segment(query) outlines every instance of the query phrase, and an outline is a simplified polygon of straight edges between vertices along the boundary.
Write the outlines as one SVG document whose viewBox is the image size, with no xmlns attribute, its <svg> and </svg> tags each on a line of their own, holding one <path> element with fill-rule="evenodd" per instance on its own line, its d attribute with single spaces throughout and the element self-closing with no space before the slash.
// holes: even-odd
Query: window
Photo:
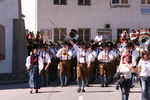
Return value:
<svg viewBox="0 0 150 100">
<path fill-rule="evenodd" d="M 88 41 L 90 40 L 91 33 L 91 29 L 89 28 L 80 28 L 78 29 L 79 35 L 79 40 Z"/>
<path fill-rule="evenodd" d="M 129 0 L 111 0 L 111 5 L 114 6 L 129 6 Z"/>
<path fill-rule="evenodd" d="M 78 0 L 78 5 L 91 5 L 91 0 Z"/>
<path fill-rule="evenodd" d="M 150 0 L 141 0 L 141 4 L 150 4 Z"/>
<path fill-rule="evenodd" d="M 119 39 L 122 32 L 126 30 L 128 34 L 130 30 L 129 28 L 118 28 L 117 31 L 117 39 Z"/>
<path fill-rule="evenodd" d="M 4 26 L 0 24 L 0 60 L 4 59 L 5 57 L 5 27 Z"/>
<path fill-rule="evenodd" d="M 97 33 L 102 36 L 103 40 L 105 41 L 106 40 L 110 40 L 111 42 L 112 38 L 112 30 L 110 29 L 97 29 Z"/>
<path fill-rule="evenodd" d="M 54 5 L 67 5 L 67 0 L 54 0 Z"/>
<path fill-rule="evenodd" d="M 67 29 L 65 28 L 54 28 L 54 41 L 62 40 L 60 41 L 62 41 L 66 38 L 67 34 Z"/>
</svg>

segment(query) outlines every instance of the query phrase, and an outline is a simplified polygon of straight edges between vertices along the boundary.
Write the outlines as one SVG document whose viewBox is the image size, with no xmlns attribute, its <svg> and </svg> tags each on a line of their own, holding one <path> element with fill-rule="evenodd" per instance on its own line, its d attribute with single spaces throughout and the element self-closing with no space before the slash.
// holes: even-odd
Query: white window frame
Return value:
<svg viewBox="0 0 150 100">
<path fill-rule="evenodd" d="M 142 5 L 150 5 L 150 4 L 148 4 L 147 1 L 148 0 L 145 0 L 146 2 L 145 4 L 142 4 L 141 0 L 140 0 L 141 4 Z"/>
<path fill-rule="evenodd" d="M 126 6 L 126 7 L 130 6 L 130 0 L 128 0 L 128 4 L 123 4 L 122 5 L 121 0 L 119 0 L 119 4 L 115 4 L 114 5 L 113 0 L 111 0 L 111 6 Z"/>
<path fill-rule="evenodd" d="M 61 36 L 62 38 L 62 35 L 67 35 L 67 28 L 53 28 L 55 29 L 53 30 L 58 29 L 59 33 L 58 34 L 59 38 L 58 36 L 58 40 L 62 40 Z M 61 33 L 62 29 L 65 29 L 66 33 L 63 34 Z M 54 34 L 54 42 L 55 40 L 55 32 Z M 63 36 L 66 37 L 68 36 Z"/>
<path fill-rule="evenodd" d="M 84 42 L 86 40 L 85 37 L 86 36 L 85 31 L 87 29 L 89 29 L 89 41 L 91 38 L 91 28 L 78 28 L 78 33 L 80 29 L 83 30 L 83 38 L 82 36 L 83 40 Z M 80 34 L 80 33 L 79 32 L 79 34 Z"/>
</svg>

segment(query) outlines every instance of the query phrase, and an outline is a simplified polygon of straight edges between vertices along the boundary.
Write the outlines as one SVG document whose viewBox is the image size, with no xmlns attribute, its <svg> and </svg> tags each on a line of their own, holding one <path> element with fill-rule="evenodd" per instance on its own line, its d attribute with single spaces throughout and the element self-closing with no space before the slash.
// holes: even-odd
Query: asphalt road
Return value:
<svg viewBox="0 0 150 100">
<path fill-rule="evenodd" d="M 120 91 L 115 89 L 115 85 L 111 85 L 110 87 L 104 88 L 100 87 L 100 84 L 94 84 L 89 87 L 86 88 L 86 92 L 84 93 L 77 93 L 76 88 L 77 90 L 77 85 L 72 85 L 65 87 L 55 86 L 51 86 L 39 89 L 39 93 L 30 94 L 29 91 L 28 84 L 26 83 L 23 84 L 5 85 L 0 85 L 0 96 L 1 100 L 121 100 Z M 140 100 L 141 96 L 140 90 L 139 86 L 134 87 L 136 88 L 131 89 L 130 95 L 129 96 L 129 100 Z"/>
</svg>

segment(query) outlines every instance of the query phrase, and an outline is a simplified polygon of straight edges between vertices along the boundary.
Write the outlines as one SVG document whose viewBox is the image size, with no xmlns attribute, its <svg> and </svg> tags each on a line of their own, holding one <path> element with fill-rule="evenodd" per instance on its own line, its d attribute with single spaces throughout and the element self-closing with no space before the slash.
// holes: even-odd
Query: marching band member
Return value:
<svg viewBox="0 0 150 100">
<path fill-rule="evenodd" d="M 129 35 L 125 29 L 121 34 L 120 38 L 121 44 L 125 39 L 129 40 L 130 39 Z"/>
<path fill-rule="evenodd" d="M 117 69 L 118 65 L 119 67 L 120 58 L 121 54 L 117 47 L 117 46 L 116 42 L 115 45 L 114 43 L 111 51 L 114 57 L 113 60 L 114 58 L 113 62 L 112 71 L 112 75 L 114 75 L 116 73 Z"/>
<path fill-rule="evenodd" d="M 139 35 L 138 32 L 137 33 L 134 29 L 130 31 L 132 32 L 129 34 L 131 42 L 132 41 L 133 41 L 137 39 Z"/>
<path fill-rule="evenodd" d="M 76 44 L 70 40 L 70 43 L 74 46 L 72 47 L 76 50 L 77 54 L 77 79 L 78 87 L 77 91 L 78 93 L 82 91 L 83 92 L 85 92 L 85 89 L 84 89 L 86 81 L 86 77 L 87 65 L 87 53 L 85 48 L 85 44 L 82 40 L 81 42 L 80 40 L 79 47 L 76 45 L 78 44 Z"/>
<path fill-rule="evenodd" d="M 58 51 L 56 47 L 56 44 L 52 43 L 54 44 L 51 44 L 50 48 L 48 50 L 49 54 L 51 58 L 51 63 L 49 69 L 48 73 L 49 71 L 49 80 L 52 81 L 56 81 L 57 80 L 57 76 L 58 68 L 57 70 L 58 66 L 59 60 L 56 55 Z"/>
<path fill-rule="evenodd" d="M 40 83 L 40 74 L 43 68 L 43 62 L 41 57 L 39 56 L 38 55 L 37 49 L 33 49 L 32 52 L 32 54 L 31 55 L 27 57 L 26 62 L 26 69 L 29 73 L 29 85 L 31 89 L 30 92 L 31 94 L 33 91 L 33 89 L 35 89 L 37 94 L 38 92 L 38 88 L 39 90 L 41 86 Z"/>
<path fill-rule="evenodd" d="M 63 44 L 63 48 L 59 49 L 56 55 L 60 60 L 59 64 L 60 70 L 60 77 L 61 87 L 66 86 L 68 85 L 68 81 L 70 74 L 70 62 L 69 61 L 72 56 L 72 53 L 69 49 L 69 45 L 67 41 L 66 40 Z"/>
<path fill-rule="evenodd" d="M 100 53 L 99 52 L 98 59 L 100 62 L 99 66 L 100 74 L 102 77 L 102 85 L 100 86 L 104 87 L 104 84 L 107 88 L 108 86 L 108 81 L 111 75 L 112 63 L 114 57 L 111 51 L 110 52 L 110 48 L 108 44 L 107 43 L 103 43 L 103 49 Z"/>
<path fill-rule="evenodd" d="M 77 55 L 76 57 L 77 54 L 75 50 L 71 45 L 70 48 L 70 49 L 72 53 L 72 57 L 70 63 L 71 61 L 71 67 L 70 72 L 71 76 L 70 74 L 70 80 L 73 81 L 76 79 L 76 73 L 77 59 Z"/>
<path fill-rule="evenodd" d="M 86 86 L 90 85 L 89 84 L 90 82 L 91 84 L 94 79 L 94 74 L 96 74 L 92 72 L 94 72 L 94 69 L 95 59 L 97 55 L 95 51 L 92 49 L 92 44 L 91 46 L 90 44 L 86 46 L 87 52 L 87 56 L 88 54 L 87 59 L 87 73 L 86 71 L 87 75 L 87 81 Z"/>
<path fill-rule="evenodd" d="M 148 47 L 150 43 L 150 37 L 148 40 L 144 39 L 143 38 L 141 43 L 140 41 L 140 47 L 142 50 L 143 51 L 148 51 Z"/>
<path fill-rule="evenodd" d="M 42 86 L 44 86 L 44 87 L 48 85 L 49 83 L 49 78 L 48 71 L 51 61 L 51 59 L 49 53 L 47 51 L 47 47 L 48 46 L 45 45 L 41 46 L 39 53 L 39 55 L 42 59 L 44 67 L 42 71 L 41 78 L 42 76 Z"/>
</svg>

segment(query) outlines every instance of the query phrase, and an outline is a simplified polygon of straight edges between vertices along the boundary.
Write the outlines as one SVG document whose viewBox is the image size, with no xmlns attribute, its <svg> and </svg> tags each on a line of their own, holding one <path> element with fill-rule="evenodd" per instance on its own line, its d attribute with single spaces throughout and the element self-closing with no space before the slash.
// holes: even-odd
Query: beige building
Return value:
<svg viewBox="0 0 150 100">
<path fill-rule="evenodd" d="M 20 71 L 21 67 L 25 67 L 23 66 L 19 66 L 25 61 L 21 61 L 19 57 L 22 56 L 22 60 L 25 60 L 23 55 L 26 54 L 23 52 L 25 51 L 22 47 L 22 51 L 21 52 L 20 47 L 24 46 L 25 40 L 23 36 L 24 36 L 24 22 L 21 18 L 21 1 L 19 0 L 0 0 L 0 73 L 14 73 Z M 23 53 L 25 54 L 21 54 L 22 53 Z"/>
<path fill-rule="evenodd" d="M 97 31 L 98 32 L 103 35 L 104 38 L 115 40 L 117 39 L 117 35 L 123 30 L 125 29 L 129 31 L 132 29 L 149 28 L 150 28 L 150 19 L 149 21 L 150 15 L 150 0 L 36 0 L 37 4 L 36 27 L 38 31 L 48 31 L 52 33 L 51 36 L 51 40 L 55 41 L 59 39 L 62 40 L 65 38 L 66 33 L 70 31 L 73 28 L 79 30 L 80 39 L 87 40 L 94 39 L 96 35 Z"/>
</svg>

